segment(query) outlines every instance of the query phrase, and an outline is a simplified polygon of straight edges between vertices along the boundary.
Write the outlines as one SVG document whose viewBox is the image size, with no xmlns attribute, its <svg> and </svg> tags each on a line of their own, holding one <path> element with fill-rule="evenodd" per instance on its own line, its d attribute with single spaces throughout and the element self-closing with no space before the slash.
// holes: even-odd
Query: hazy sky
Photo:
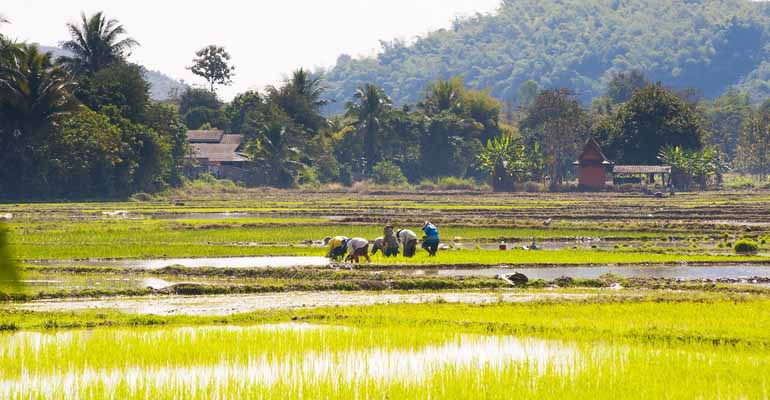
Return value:
<svg viewBox="0 0 770 400">
<path fill-rule="evenodd" d="M 190 83 L 203 84 L 202 80 L 187 71 L 196 50 L 208 44 L 224 45 L 230 53 L 236 66 L 236 75 L 233 86 L 219 91 L 223 97 L 229 98 L 235 93 L 279 82 L 289 72 L 301 66 L 310 68 L 333 65 L 340 54 L 371 55 L 379 48 L 379 39 L 411 39 L 435 29 L 449 26 L 455 17 L 493 11 L 501 0 L 217 0 L 213 1 L 137 0 L 3 0 L 0 10 L 12 23 L 2 28 L 8 36 L 45 45 L 55 45 L 68 38 L 65 23 L 77 21 L 81 11 L 88 13 L 103 11 L 110 17 L 118 19 L 141 45 L 132 53 L 131 60 Z"/>
</svg>

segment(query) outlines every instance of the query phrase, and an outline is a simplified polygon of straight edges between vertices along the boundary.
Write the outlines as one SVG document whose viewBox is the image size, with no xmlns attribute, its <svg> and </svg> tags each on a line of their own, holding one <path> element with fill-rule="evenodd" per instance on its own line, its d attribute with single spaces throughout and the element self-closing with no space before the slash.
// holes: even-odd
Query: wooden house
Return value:
<svg viewBox="0 0 770 400">
<path fill-rule="evenodd" d="M 209 173 L 218 178 L 237 180 L 242 180 L 250 161 L 242 152 L 243 135 L 235 134 L 227 134 L 219 130 L 193 130 L 186 132 L 191 151 L 187 158 L 193 165 L 190 175 L 197 175 L 203 172 Z"/>
<path fill-rule="evenodd" d="M 579 188 L 583 190 L 603 190 L 607 186 L 608 174 L 611 170 L 613 163 L 606 158 L 597 142 L 592 137 L 586 144 L 578 160 L 574 163 L 577 167 Z"/>
</svg>

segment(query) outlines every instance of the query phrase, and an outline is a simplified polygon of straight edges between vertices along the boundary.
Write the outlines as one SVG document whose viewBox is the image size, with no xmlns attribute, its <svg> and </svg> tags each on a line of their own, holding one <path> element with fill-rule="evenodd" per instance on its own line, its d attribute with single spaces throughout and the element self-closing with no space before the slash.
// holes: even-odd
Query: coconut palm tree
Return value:
<svg viewBox="0 0 770 400">
<path fill-rule="evenodd" d="M 463 109 L 463 98 L 465 91 L 464 84 L 461 78 L 456 77 L 445 81 L 440 80 L 429 86 L 424 101 L 419 104 L 419 107 L 430 114 L 438 114 L 444 111 L 459 112 Z"/>
<path fill-rule="evenodd" d="M 101 11 L 89 17 L 82 13 L 80 24 L 67 24 L 71 39 L 63 44 L 63 48 L 71 52 L 72 56 L 63 57 L 59 60 L 76 74 L 92 74 L 116 62 L 123 60 L 132 48 L 139 45 L 134 39 L 125 36 L 127 32 L 123 26 L 116 20 L 106 18 Z"/>
<path fill-rule="evenodd" d="M 36 128 L 55 123 L 58 116 L 73 111 L 76 107 L 76 103 L 71 95 L 74 84 L 70 79 L 66 71 L 61 67 L 53 63 L 50 53 L 41 53 L 36 45 L 20 45 L 8 64 L 0 67 L 0 116 L 6 123 L 10 123 L 13 129 L 19 130 Z"/>
<path fill-rule="evenodd" d="M 371 84 L 367 84 L 356 91 L 354 95 L 355 101 L 346 103 L 346 117 L 352 118 L 358 131 L 363 134 L 364 150 L 367 163 L 367 171 L 380 159 L 378 152 L 382 140 L 381 135 L 381 131 L 389 114 L 392 109 L 392 101 L 381 88 Z"/>
<path fill-rule="evenodd" d="M 322 98 L 325 89 L 319 76 L 314 76 L 310 74 L 302 68 L 298 70 L 294 71 L 291 78 L 288 82 L 289 86 L 293 89 L 294 93 L 301 98 L 314 109 L 319 110 L 329 102 Z"/>
</svg>

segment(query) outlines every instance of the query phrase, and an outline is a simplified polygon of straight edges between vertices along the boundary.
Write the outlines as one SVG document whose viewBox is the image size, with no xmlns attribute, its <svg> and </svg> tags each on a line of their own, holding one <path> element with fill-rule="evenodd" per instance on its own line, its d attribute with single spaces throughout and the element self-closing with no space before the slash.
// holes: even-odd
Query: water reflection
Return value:
<svg viewBox="0 0 770 400">
<path fill-rule="evenodd" d="M 413 384 L 425 381 L 449 368 L 458 371 L 480 372 L 486 370 L 501 370 L 516 364 L 535 374 L 542 374 L 547 371 L 565 374 L 572 373 L 579 364 L 580 353 L 576 346 L 554 341 L 506 336 L 450 335 L 444 342 L 410 349 L 373 348 L 336 352 L 313 348 L 296 357 L 257 353 L 244 355 L 236 360 L 223 359 L 215 364 L 178 366 L 170 362 L 161 366 L 143 368 L 137 365 L 128 365 L 102 369 L 73 369 L 63 363 L 60 374 L 40 375 L 24 373 L 14 378 L 0 381 L 0 397 L 54 397 L 77 398 L 91 388 L 104 389 L 106 394 L 113 394 L 118 387 L 121 391 L 129 389 L 129 395 L 140 395 L 147 389 L 192 395 L 245 386 L 269 387 L 289 380 L 307 385 L 316 383 L 359 384 L 367 382 Z M 7 354 L 22 350 L 21 346 L 30 346 L 38 350 L 45 346 L 58 346 L 66 355 L 66 347 L 83 345 L 88 331 L 49 334 L 33 333 L 18 333 L 5 338 L 3 351 Z M 313 330 L 338 328 L 304 324 L 278 324 L 258 327 L 179 328 L 146 332 L 150 335 L 167 335 L 188 336 L 186 343 L 192 346 L 189 336 L 209 330 L 219 330 L 223 333 L 235 332 L 239 334 L 278 331 L 290 335 L 304 335 Z"/>
</svg>

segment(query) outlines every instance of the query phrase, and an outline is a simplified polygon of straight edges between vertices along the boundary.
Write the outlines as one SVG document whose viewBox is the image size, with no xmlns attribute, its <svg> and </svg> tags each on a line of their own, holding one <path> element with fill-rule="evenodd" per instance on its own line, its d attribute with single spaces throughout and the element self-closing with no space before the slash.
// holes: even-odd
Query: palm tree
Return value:
<svg viewBox="0 0 770 400">
<path fill-rule="evenodd" d="M 247 146 L 246 151 L 264 174 L 265 181 L 269 185 L 279 187 L 292 187 L 295 183 L 295 178 L 303 165 L 298 161 L 301 154 L 300 149 L 291 145 L 292 137 L 291 128 L 278 119 L 270 119 L 260 128 L 259 137 Z"/>
<path fill-rule="evenodd" d="M 355 120 L 354 123 L 358 130 L 363 133 L 365 154 L 368 171 L 379 160 L 379 156 L 378 152 L 380 139 L 380 132 L 390 111 L 392 111 L 392 101 L 381 88 L 371 84 L 368 84 L 363 87 L 359 88 L 354 95 L 355 101 L 346 103 L 346 116 Z"/>
<path fill-rule="evenodd" d="M 127 33 L 124 27 L 116 20 L 106 18 L 101 11 L 89 17 L 81 13 L 81 25 L 67 24 L 72 39 L 63 44 L 63 48 L 74 54 L 70 57 L 63 57 L 59 60 L 76 74 L 92 74 L 116 62 L 123 60 L 132 48 L 139 45 L 137 41 L 129 37 L 123 37 Z"/>
<path fill-rule="evenodd" d="M 428 89 L 424 101 L 419 104 L 420 108 L 431 114 L 438 114 L 444 111 L 456 112 L 461 111 L 463 104 L 463 97 L 465 93 L 464 83 L 461 78 L 456 77 L 449 80 L 441 80 L 431 85 Z"/>
<path fill-rule="evenodd" d="M 76 103 L 71 94 L 74 86 L 67 73 L 63 68 L 53 63 L 50 53 L 41 53 L 36 45 L 20 45 L 14 57 L 10 59 L 8 65 L 0 67 L 0 114 L 6 122 L 12 123 L 14 129 L 35 128 L 48 124 L 54 124 L 59 116 L 73 111 L 76 107 Z"/>
<path fill-rule="evenodd" d="M 291 79 L 287 82 L 289 87 L 293 89 L 294 93 L 304 100 L 309 105 L 314 109 L 319 110 L 329 102 L 322 98 L 325 88 L 322 86 L 322 82 L 320 76 L 312 76 L 302 68 L 293 72 Z"/>
<path fill-rule="evenodd" d="M 285 80 L 282 86 L 277 88 L 272 86 L 267 87 L 268 98 L 283 109 L 290 117 L 314 134 L 319 132 L 322 128 L 326 126 L 326 120 L 321 113 L 321 110 L 328 102 L 322 98 L 325 91 L 320 76 L 315 76 L 310 74 L 302 68 L 293 73 L 291 78 Z"/>
</svg>

